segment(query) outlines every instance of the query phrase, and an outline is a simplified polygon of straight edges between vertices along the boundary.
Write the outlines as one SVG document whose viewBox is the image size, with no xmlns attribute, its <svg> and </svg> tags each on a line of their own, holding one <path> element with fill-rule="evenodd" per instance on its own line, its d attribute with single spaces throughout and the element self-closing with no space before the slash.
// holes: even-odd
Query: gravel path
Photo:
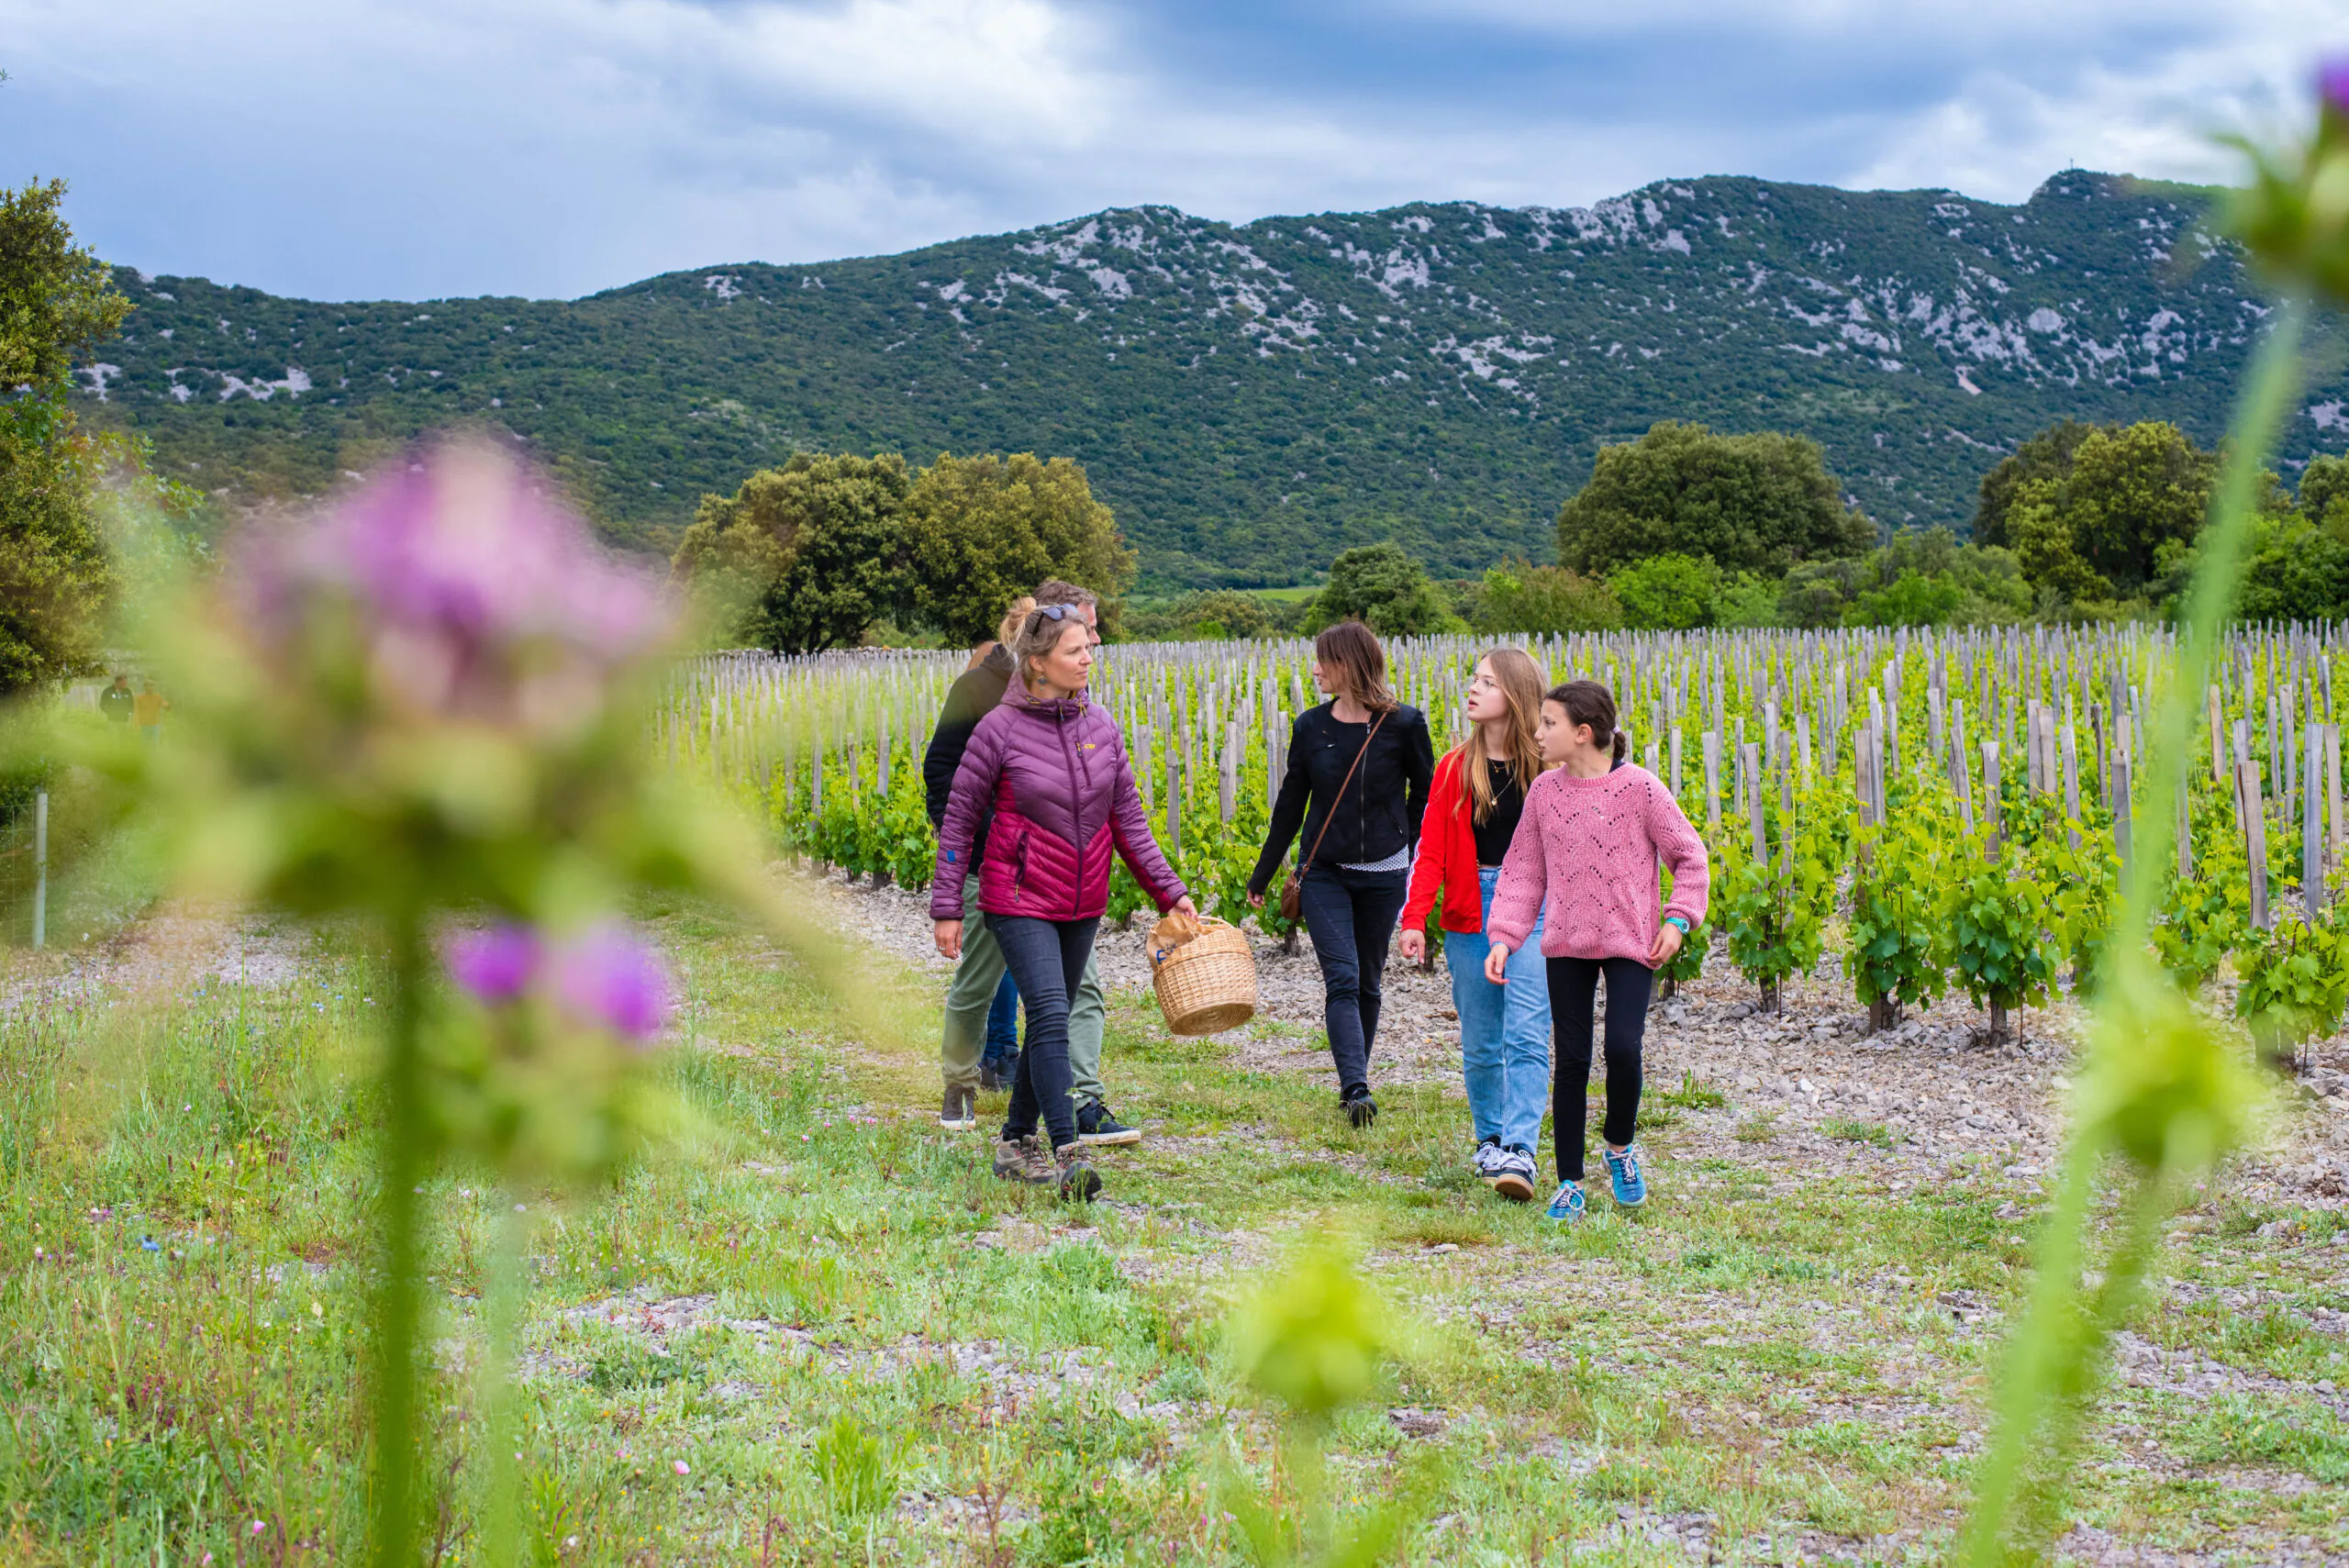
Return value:
<svg viewBox="0 0 2349 1568">
<path fill-rule="evenodd" d="M 277 990 L 299 978 L 310 934 L 296 921 L 212 905 L 174 900 L 94 941 L 76 941 L 73 934 L 61 933 L 49 952 L 12 954 L 10 983 L 0 990 L 0 1018 L 12 1017 L 27 1007 L 63 1006 L 100 997 L 173 997 L 203 982 Z"/>
<path fill-rule="evenodd" d="M 1675 1131 L 1684 1157 L 1722 1157 L 1745 1164 L 1798 1164 L 1809 1173 L 1867 1172 L 1898 1186 L 1943 1179 L 1954 1164 L 1987 1159 L 2018 1182 L 2033 1187 L 2059 1155 L 2061 1105 L 2080 1016 L 2067 998 L 2022 1017 L 2023 1039 L 1992 1050 L 1974 1043 L 1987 1020 L 1960 995 L 1912 1012 L 1898 1028 L 1868 1038 L 1865 1014 L 1827 960 L 1821 973 L 1787 985 L 1780 1017 L 1756 1016 L 1754 986 L 1736 974 L 1717 947 L 1703 977 L 1654 1006 L 1645 1041 L 1649 1094 L 1670 1090 L 1688 1074 L 1728 1095 L 1726 1107 L 1684 1109 Z M 2248 1199 L 2349 1207 L 2349 1039 L 2334 1037 L 2312 1051 L 2312 1066 L 2298 1084 L 2283 1084 L 2263 1147 L 2231 1169 L 2228 1184 Z M 1321 1032 L 1321 985 L 1308 937 L 1300 936 L 1297 954 L 1285 957 L 1277 941 L 1255 940 L 1261 1008 L 1255 1021 L 1218 1038 L 1248 1067 L 1330 1074 Z M 1373 1084 L 1435 1084 L 1463 1099 L 1450 980 L 1441 962 L 1430 972 L 1390 957 Z M 826 884 L 843 929 L 943 976 L 952 969 L 932 948 L 926 895 L 847 883 L 836 873 Z M 1141 920 L 1130 930 L 1104 928 L 1098 949 L 1107 988 L 1146 1000 L 1151 985 Z"/>
</svg>

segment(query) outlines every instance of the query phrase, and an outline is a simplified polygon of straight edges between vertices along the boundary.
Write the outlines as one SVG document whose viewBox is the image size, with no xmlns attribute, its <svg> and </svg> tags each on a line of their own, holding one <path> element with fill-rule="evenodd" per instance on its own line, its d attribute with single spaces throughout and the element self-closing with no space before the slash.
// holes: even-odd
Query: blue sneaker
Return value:
<svg viewBox="0 0 2349 1568">
<path fill-rule="evenodd" d="M 1585 1215 L 1586 1207 L 1585 1197 L 1577 1183 L 1570 1180 L 1562 1182 L 1545 1211 L 1545 1218 L 1555 1222 L 1569 1223 L 1579 1221 Z"/>
<path fill-rule="evenodd" d="M 1614 1200 L 1621 1207 L 1636 1207 L 1643 1204 L 1647 1195 L 1643 1177 L 1635 1151 L 1628 1147 L 1621 1152 L 1602 1149 L 1603 1158 L 1610 1175 Z"/>
</svg>

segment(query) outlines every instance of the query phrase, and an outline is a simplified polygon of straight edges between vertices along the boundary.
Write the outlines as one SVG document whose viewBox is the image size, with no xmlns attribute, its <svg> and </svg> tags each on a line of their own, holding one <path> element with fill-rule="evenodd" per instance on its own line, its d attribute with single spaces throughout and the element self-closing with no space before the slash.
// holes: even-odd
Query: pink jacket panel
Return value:
<svg viewBox="0 0 2349 1568">
<path fill-rule="evenodd" d="M 981 911 L 1063 920 L 1097 917 L 1106 909 L 1112 853 L 1122 855 L 1143 889 L 1163 912 L 1186 893 L 1152 838 L 1119 731 L 1108 711 L 1080 696 L 1049 702 L 1032 698 L 1016 680 L 998 706 L 980 718 L 956 773 L 940 833 L 931 903 L 933 919 L 963 918 L 962 887 L 974 826 L 990 801 L 995 810 L 979 873 Z"/>
<path fill-rule="evenodd" d="M 1709 869 L 1705 845 L 1660 779 L 1637 765 L 1626 765 L 1596 779 L 1577 779 L 1556 768 L 1542 774 L 1528 793 L 1523 815 L 1497 883 L 1487 936 L 1515 951 L 1524 943 L 1539 913 L 1545 920 L 1541 951 L 1550 957 L 1630 958 L 1645 964 L 1664 914 L 1680 915 L 1693 928 L 1702 922 L 1708 905 Z M 1659 862 L 1674 872 L 1674 893 L 1668 906 L 1661 901 Z"/>
</svg>

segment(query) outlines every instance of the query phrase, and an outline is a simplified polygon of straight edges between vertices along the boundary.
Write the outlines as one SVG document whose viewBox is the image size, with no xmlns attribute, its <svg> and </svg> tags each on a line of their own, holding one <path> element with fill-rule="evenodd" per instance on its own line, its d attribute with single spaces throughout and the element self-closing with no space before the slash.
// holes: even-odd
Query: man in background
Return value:
<svg viewBox="0 0 2349 1568">
<path fill-rule="evenodd" d="M 109 722 L 126 724 L 131 720 L 136 699 L 127 674 L 117 673 L 113 680 L 113 684 L 100 694 L 97 706 Z"/>
<path fill-rule="evenodd" d="M 977 869 L 984 862 L 987 821 L 981 821 L 974 836 L 965 884 L 963 951 L 945 1003 L 941 1046 L 944 1089 L 941 1126 L 963 1130 L 976 1127 L 975 1093 L 989 1012 L 1008 966 L 977 906 Z M 948 795 L 963 754 L 980 718 L 1002 702 L 1014 673 L 1005 631 L 994 651 L 958 679 L 949 692 L 924 761 L 927 807 L 934 830 L 941 824 Z M 1080 1142 L 1097 1145 L 1134 1143 L 1142 1138 L 1140 1129 L 1120 1124 L 1108 1107 L 1099 1071 L 1106 1025 L 1106 1004 L 1098 978 L 1097 959 L 1089 957 L 1071 1005 L 1068 1024 L 1073 1097 Z M 1032 599 L 1014 604 L 1006 627 L 1040 606 L 1074 606 L 1098 642 L 1097 596 L 1091 590 L 1052 579 L 1039 586 Z"/>
</svg>

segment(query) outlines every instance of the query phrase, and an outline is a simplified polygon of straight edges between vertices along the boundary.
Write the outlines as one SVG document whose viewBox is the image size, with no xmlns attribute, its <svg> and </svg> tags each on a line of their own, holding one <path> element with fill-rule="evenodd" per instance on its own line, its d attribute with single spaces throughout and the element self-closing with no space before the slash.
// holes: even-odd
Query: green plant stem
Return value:
<svg viewBox="0 0 2349 1568">
<path fill-rule="evenodd" d="M 2102 1149 L 2077 1138 L 2065 1151 L 2054 1205 L 2041 1237 L 2027 1314 L 2010 1349 L 1999 1385 L 1995 1434 L 1976 1480 L 1976 1502 L 1957 1559 L 1976 1568 L 1992 1568 L 2002 1560 L 2005 1519 L 2050 1385 L 2055 1381 L 2060 1342 L 2074 1310 L 2087 1219 Z"/>
<path fill-rule="evenodd" d="M 2277 322 L 2259 346 L 2228 439 L 2227 459 L 2211 499 L 2168 688 L 2158 705 L 2143 806 L 2140 812 L 2111 943 L 2118 951 L 2143 947 L 2175 852 L 2176 804 L 2220 629 L 2231 608 L 2268 455 L 2301 383 L 2300 344 L 2308 311 L 2302 300 L 2287 298 L 2278 308 Z"/>
<path fill-rule="evenodd" d="M 528 1217 L 511 1200 L 512 1193 L 501 1191 L 484 1296 L 488 1345 L 475 1394 L 488 1446 L 487 1485 L 483 1518 L 484 1562 L 490 1568 L 508 1568 L 520 1562 L 519 1410 L 513 1373 L 520 1308 L 528 1289 L 524 1258 L 529 1226 Z"/>
<path fill-rule="evenodd" d="M 2128 1202 L 2125 1229 L 2110 1254 L 2071 1351 L 2059 1363 L 2060 1380 L 2053 1391 L 2048 1436 L 2041 1446 L 2037 1485 L 2027 1477 L 2022 1485 L 2017 1529 L 2024 1540 L 2043 1540 L 2052 1531 L 2067 1472 L 2063 1463 L 2084 1424 L 2089 1397 L 2103 1376 L 2109 1339 L 2137 1304 L 2176 1197 L 2169 1181 L 2158 1173 L 2142 1176 Z"/>
<path fill-rule="evenodd" d="M 374 1386 L 375 1487 L 373 1557 L 376 1568 L 410 1568 L 413 1562 L 413 1481 L 416 1470 L 414 1418 L 415 1349 L 417 1322 L 418 1189 L 424 1173 L 424 1119 L 419 1067 L 420 1006 L 424 953 L 420 919 L 405 912 L 390 921 L 387 1037 L 383 1064 L 385 1113 L 380 1158 L 382 1272 L 376 1301 Z"/>
<path fill-rule="evenodd" d="M 2084 1392 L 2106 1339 L 2134 1297 L 2171 1197 L 2164 1172 L 2144 1172 L 2128 1234 L 2116 1246 L 2096 1314 L 2085 1324 L 2078 1320 L 2079 1273 L 2096 1173 L 2106 1151 L 2098 1136 L 2076 1131 L 2065 1153 L 2057 1200 L 2043 1233 L 2028 1311 L 2010 1345 L 2001 1382 L 1996 1431 L 1977 1478 L 1976 1503 L 1958 1556 L 1976 1568 L 1990 1568 L 2008 1557 L 2007 1525 L 2023 1481 L 2024 1455 L 2033 1452 L 2048 1480 L 2032 1503 L 2033 1518 L 2050 1517 L 2060 1505 L 2063 1455 L 2079 1422 L 2065 1421 L 2047 1443 L 2035 1445 L 2053 1401 Z M 2301 302 L 2288 300 L 2256 353 L 2230 437 L 2228 457 L 2211 504 L 2170 684 L 2158 706 L 2145 806 L 2114 927 L 2112 951 L 2125 953 L 2143 948 L 2174 846 L 2175 795 L 2183 784 L 2198 698 L 2207 682 L 2211 651 L 2232 597 L 2266 459 L 2300 382 L 2299 346 L 2306 313 Z M 2098 1051 L 2115 1050 L 2117 1031 L 2098 1031 Z"/>
</svg>

